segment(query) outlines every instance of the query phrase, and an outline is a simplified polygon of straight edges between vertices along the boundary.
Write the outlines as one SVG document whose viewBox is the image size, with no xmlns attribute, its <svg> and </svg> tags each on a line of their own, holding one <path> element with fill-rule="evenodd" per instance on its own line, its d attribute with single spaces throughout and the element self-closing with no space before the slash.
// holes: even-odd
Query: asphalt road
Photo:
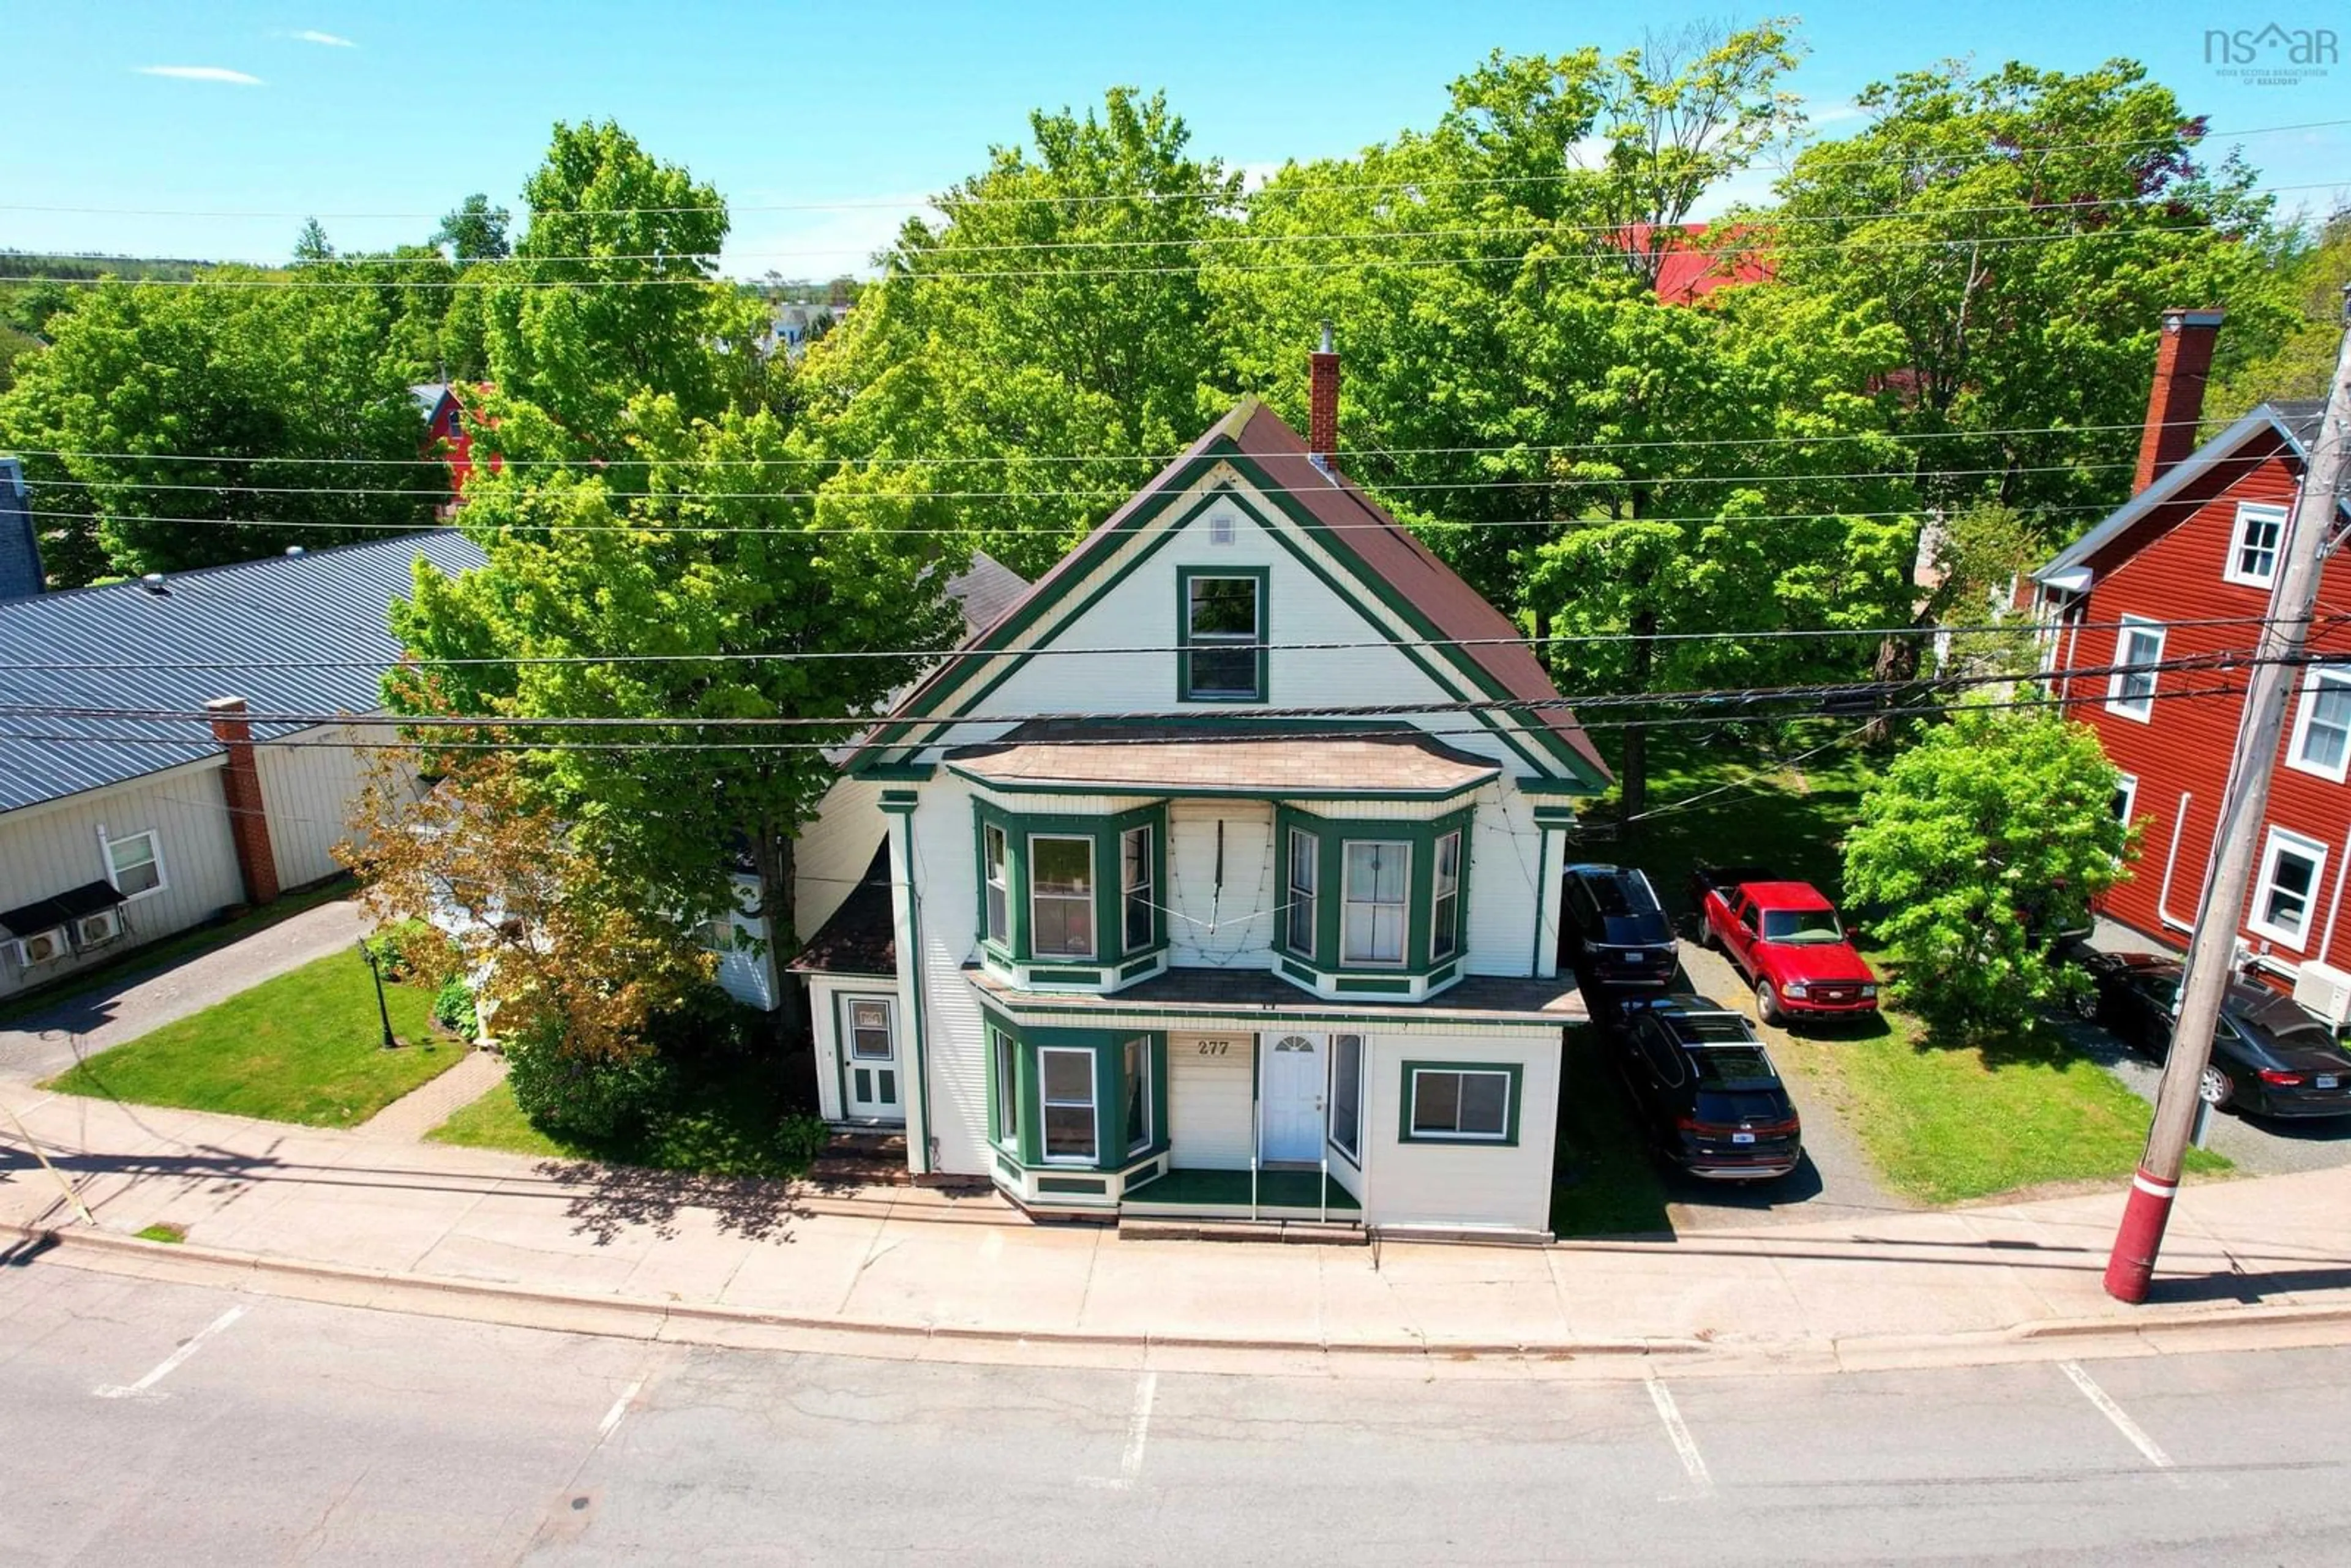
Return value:
<svg viewBox="0 0 2351 1568">
<path fill-rule="evenodd" d="M 1238 1375 L 893 1362 L 631 1343 L 330 1307 L 117 1279 L 39 1261 L 0 1271 L 0 1563 L 857 1563 L 936 1552 L 959 1563 L 1271 1563 L 1870 1561 L 2341 1562 L 2351 1513 L 2351 1360 L 2337 1351 L 2276 1351 L 1900 1374 L 1599 1381 L 1479 1365 L 1440 1377 Z"/>
</svg>

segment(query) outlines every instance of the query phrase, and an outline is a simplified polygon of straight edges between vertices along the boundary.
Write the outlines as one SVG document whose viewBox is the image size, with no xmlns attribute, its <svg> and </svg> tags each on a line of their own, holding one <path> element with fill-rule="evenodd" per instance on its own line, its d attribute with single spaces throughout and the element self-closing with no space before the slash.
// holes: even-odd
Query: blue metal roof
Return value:
<svg viewBox="0 0 2351 1568">
<path fill-rule="evenodd" d="M 438 530 L 172 575 L 152 587 L 135 581 L 0 601 L 0 708 L 21 706 L 195 710 L 213 698 L 241 695 L 256 711 L 368 712 L 380 707 L 379 678 L 402 652 L 387 625 L 388 606 L 412 591 L 413 562 L 421 556 L 452 575 L 485 561 L 479 547 L 453 529 Z M 112 784 L 218 753 L 204 721 L 53 718 L 0 713 L 0 813 Z M 144 666 L 208 664 L 229 667 L 37 670 L 21 667 L 45 663 Z M 345 667 L 316 669 L 252 667 L 297 661 L 345 661 Z M 254 725 L 256 738 L 288 734 L 300 725 Z"/>
</svg>

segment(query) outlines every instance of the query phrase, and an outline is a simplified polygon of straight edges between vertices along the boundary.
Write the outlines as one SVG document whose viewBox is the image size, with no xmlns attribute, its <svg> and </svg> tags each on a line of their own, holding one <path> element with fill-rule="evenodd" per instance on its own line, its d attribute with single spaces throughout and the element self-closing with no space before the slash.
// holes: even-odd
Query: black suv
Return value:
<svg viewBox="0 0 2351 1568">
<path fill-rule="evenodd" d="M 1724 1179 L 1768 1179 L 1790 1174 L 1802 1160 L 1801 1119 L 1767 1052 L 1742 1015 L 1690 995 L 1623 999 L 1608 1045 L 1653 1148 L 1663 1161 L 1698 1176 Z"/>
<path fill-rule="evenodd" d="M 1562 893 L 1562 958 L 1585 981 L 1610 986 L 1667 987 L 1674 980 L 1678 967 L 1677 946 L 1673 928 L 1648 879 L 1640 869 L 1585 862 L 1565 868 Z"/>
</svg>

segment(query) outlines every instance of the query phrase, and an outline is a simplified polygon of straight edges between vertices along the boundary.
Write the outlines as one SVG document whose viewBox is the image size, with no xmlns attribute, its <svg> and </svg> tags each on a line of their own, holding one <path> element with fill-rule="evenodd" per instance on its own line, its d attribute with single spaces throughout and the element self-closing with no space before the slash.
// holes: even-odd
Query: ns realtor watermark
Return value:
<svg viewBox="0 0 2351 1568">
<path fill-rule="evenodd" d="M 2290 27 L 2273 21 L 2259 26 L 2207 28 L 2203 35 L 2203 58 L 2215 73 L 2252 86 L 2291 87 L 2329 76 L 2341 61 L 2341 35 L 2328 27 Z"/>
</svg>

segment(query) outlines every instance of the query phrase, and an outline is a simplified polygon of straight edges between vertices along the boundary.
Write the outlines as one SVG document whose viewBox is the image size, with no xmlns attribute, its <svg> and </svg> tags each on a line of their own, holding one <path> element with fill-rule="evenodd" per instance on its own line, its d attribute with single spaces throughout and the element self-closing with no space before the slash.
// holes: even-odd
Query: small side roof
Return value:
<svg viewBox="0 0 2351 1568">
<path fill-rule="evenodd" d="M 791 972 L 841 974 L 862 977 L 888 977 L 896 975 L 895 933 L 887 841 L 877 849 L 857 884 L 786 967 Z"/>
</svg>

